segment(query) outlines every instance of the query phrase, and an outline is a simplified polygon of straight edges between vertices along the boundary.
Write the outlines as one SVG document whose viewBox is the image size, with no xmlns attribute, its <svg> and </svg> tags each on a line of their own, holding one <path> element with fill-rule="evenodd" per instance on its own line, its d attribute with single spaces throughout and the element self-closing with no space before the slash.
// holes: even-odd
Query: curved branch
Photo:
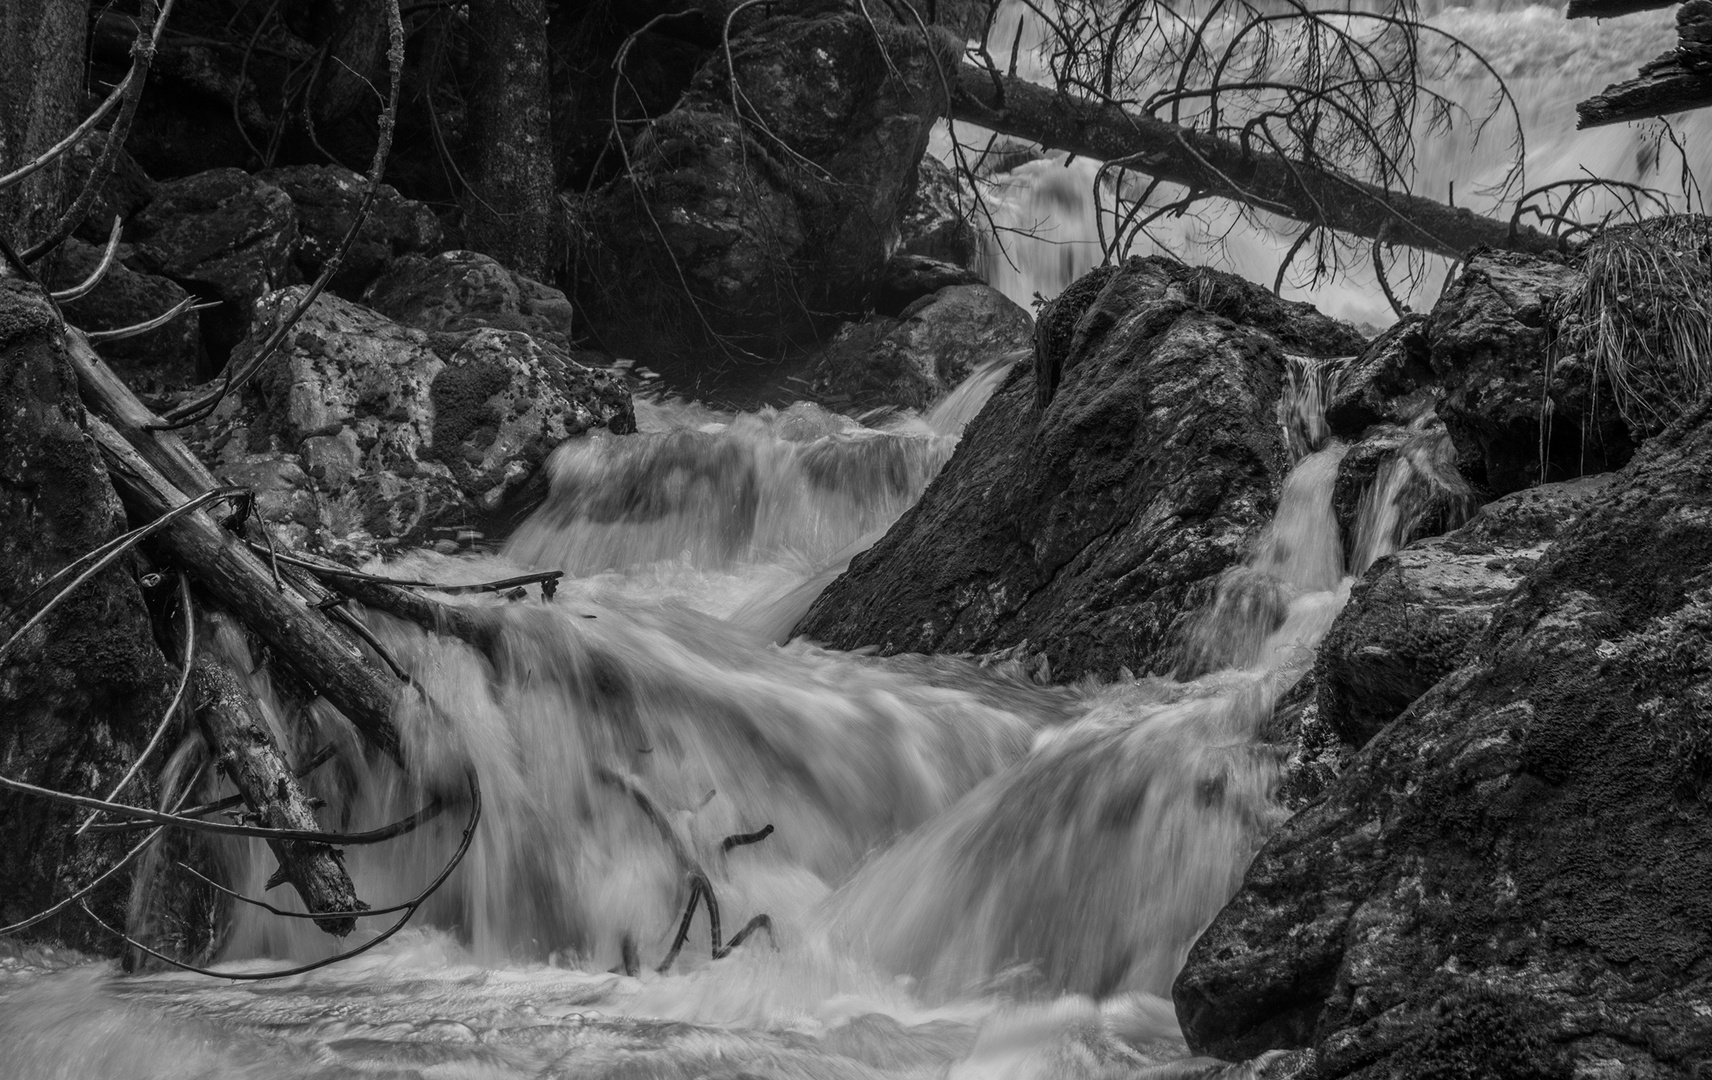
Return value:
<svg viewBox="0 0 1712 1080">
<path fill-rule="evenodd" d="M 116 253 L 122 237 L 123 223 L 121 217 L 115 216 L 106 245 L 96 267 L 85 280 L 64 290 L 54 291 L 49 294 L 56 303 L 67 303 L 85 296 L 99 285 L 115 261 Z"/>
</svg>

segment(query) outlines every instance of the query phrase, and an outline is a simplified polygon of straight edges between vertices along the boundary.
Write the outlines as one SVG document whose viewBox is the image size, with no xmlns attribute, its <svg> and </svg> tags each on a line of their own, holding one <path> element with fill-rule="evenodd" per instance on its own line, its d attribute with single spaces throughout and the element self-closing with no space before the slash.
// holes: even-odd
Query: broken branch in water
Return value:
<svg viewBox="0 0 1712 1080">
<path fill-rule="evenodd" d="M 596 769 L 596 777 L 602 782 L 630 796 L 659 832 L 684 874 L 690 890 L 690 895 L 670 949 L 655 972 L 666 973 L 675 961 L 688 937 L 697 903 L 705 900 L 709 918 L 712 959 L 722 959 L 759 929 L 766 929 L 771 939 L 771 918 L 765 914 L 756 915 L 726 943 L 722 944 L 721 924 L 718 904 L 710 879 L 638 778 L 601 766 Z M 775 830 L 769 824 L 755 832 L 727 837 L 722 843 L 722 851 L 763 840 Z M 633 957 L 625 956 L 626 974 L 632 974 Z"/>
<path fill-rule="evenodd" d="M 174 812 L 182 817 L 199 818 L 237 807 L 244 801 L 242 795 L 233 795 L 225 798 Z M 301 780 L 336 755 L 336 748 L 328 743 L 292 772 L 294 778 Z M 117 833 L 161 827 L 145 822 L 126 821 L 93 825 L 89 827 L 91 832 L 102 833 Z"/>
<path fill-rule="evenodd" d="M 109 925 L 80 901 L 79 906 L 94 923 L 132 947 L 176 968 L 217 978 L 236 981 L 261 981 L 303 974 L 341 962 L 377 947 L 403 929 L 416 912 L 445 882 L 462 862 L 470 846 L 481 815 L 481 796 L 478 782 L 473 769 L 466 772 L 471 798 L 471 812 L 458 847 L 438 876 L 420 893 L 404 906 L 404 912 L 398 920 L 371 940 L 355 948 L 311 963 L 270 972 L 221 972 L 189 964 L 164 955 Z"/>
</svg>

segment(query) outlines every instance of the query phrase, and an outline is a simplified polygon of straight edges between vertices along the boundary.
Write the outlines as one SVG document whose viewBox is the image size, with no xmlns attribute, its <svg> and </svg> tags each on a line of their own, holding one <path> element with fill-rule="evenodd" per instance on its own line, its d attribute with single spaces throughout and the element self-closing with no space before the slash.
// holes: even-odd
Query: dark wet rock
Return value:
<svg viewBox="0 0 1712 1080">
<path fill-rule="evenodd" d="M 900 255 L 924 257 L 961 266 L 970 266 L 979 251 L 979 240 L 971 219 L 975 206 L 971 193 L 963 189 L 954 170 L 928 153 L 919 163 L 915 185 L 900 207 L 898 214 L 899 242 L 897 251 Z"/>
<path fill-rule="evenodd" d="M 925 35 L 887 13 L 823 7 L 763 20 L 711 55 L 678 105 L 640 130 L 629 150 L 630 180 L 613 184 L 589 204 L 586 222 L 597 242 L 589 245 L 579 300 L 599 319 L 601 336 L 621 353 L 658 360 L 707 352 L 775 356 L 809 344 L 839 317 L 858 315 L 870 305 L 884 265 L 896 246 L 898 211 L 913 190 L 932 126 L 945 109 L 943 71 L 954 64 L 962 42 L 940 29 Z M 732 71 L 743 94 L 744 121 L 732 116 Z M 638 307 L 653 317 L 636 319 Z"/>
<path fill-rule="evenodd" d="M 168 700 L 172 676 L 153 639 L 132 561 L 128 558 L 90 579 L 0 659 L 0 755 L 7 777 L 76 794 L 103 797 L 145 744 Z M 126 530 L 125 514 L 108 480 L 100 454 L 88 437 L 74 373 L 64 352 L 56 316 L 43 293 L 14 279 L 0 280 L 0 605 L 8 637 L 50 597 L 35 592 L 57 570 Z M 8 842 L 0 845 L 0 925 L 41 912 L 89 880 L 131 845 L 127 838 L 72 837 L 80 811 L 27 796 L 0 792 Z M 108 953 L 114 943 L 74 909 L 71 917 L 44 924 L 32 933 Z M 100 916 L 123 926 L 129 878 L 123 873 L 93 893 L 90 903 Z M 147 805 L 153 794 L 152 770 L 145 770 L 127 797 Z"/>
<path fill-rule="evenodd" d="M 297 212 L 288 194 L 279 187 L 234 168 L 220 168 L 161 184 L 155 199 L 134 220 L 128 237 L 136 244 L 133 268 L 171 278 L 199 296 L 224 301 L 218 308 L 202 312 L 202 332 L 213 364 L 223 364 L 231 349 L 249 332 L 254 303 L 268 292 L 300 280 L 292 256 L 297 240 Z"/>
<path fill-rule="evenodd" d="M 904 309 L 919 300 L 950 286 L 984 284 L 979 275 L 966 267 L 921 255 L 901 254 L 892 257 L 886 264 L 875 303 L 876 314 L 899 317 Z"/>
<path fill-rule="evenodd" d="M 1506 252 L 1477 251 L 1430 315 L 1426 331 L 1431 343 L 1431 365 L 1446 394 L 1437 409 L 1456 445 L 1460 467 L 1469 480 L 1499 496 L 1539 482 L 1566 479 L 1619 467 L 1633 454 L 1636 445 L 1609 392 L 1597 393 L 1587 377 L 1571 378 L 1561 371 L 1546 394 L 1545 377 L 1552 358 L 1553 306 L 1581 280 L 1574 267 L 1539 257 Z"/>
<path fill-rule="evenodd" d="M 151 393 L 192 385 L 206 368 L 199 312 L 186 312 L 162 327 L 131 337 L 98 344 L 97 350 L 136 392 Z M 85 331 L 109 330 L 141 323 L 162 315 L 190 294 L 169 278 L 130 270 L 123 262 L 124 245 L 94 290 L 61 306 L 68 323 Z M 84 281 L 99 266 L 103 250 L 72 237 L 49 257 L 44 279 L 53 289 L 63 289 Z"/>
<path fill-rule="evenodd" d="M 1407 429 L 1386 424 L 1376 425 L 1342 457 L 1332 494 L 1332 509 L 1339 526 L 1346 561 L 1353 573 L 1362 573 L 1380 553 L 1394 550 L 1422 538 L 1442 534 L 1463 524 L 1479 505 L 1478 496 L 1461 475 L 1442 422 L 1428 416 Z"/>
<path fill-rule="evenodd" d="M 1555 538 L 1598 501 L 1609 484 L 1611 473 L 1523 490 L 1486 505 L 1467 524 L 1453 532 L 1417 542 L 1376 563 L 1353 588 L 1350 600 L 1320 645 L 1315 673 L 1321 717 L 1344 742 L 1360 747 L 1437 682 L 1470 659 L 1468 652 L 1489 624 L 1493 611 L 1534 567 Z"/>
<path fill-rule="evenodd" d="M 224 406 L 202 435 L 216 472 L 233 482 L 256 486 L 260 511 L 288 545 L 361 556 L 387 543 L 420 541 L 434 529 L 483 530 L 522 511 L 519 501 L 546 490 L 537 473 L 554 446 L 598 426 L 624 432 L 635 427 L 627 390 L 613 375 L 579 365 L 554 348 L 521 332 L 484 328 L 467 334 L 443 357 L 447 343 L 351 303 L 323 294 L 295 326 L 286 344 L 265 364 L 243 402 Z M 301 287 L 270 295 L 261 306 L 256 332 L 243 348 L 252 348 L 301 295 Z"/>
<path fill-rule="evenodd" d="M 335 252 L 353 223 L 368 188 L 367 178 L 340 166 L 298 166 L 268 170 L 258 176 L 286 192 L 297 210 L 298 238 L 293 257 L 305 282 L 314 280 Z M 441 248 L 444 237 L 439 221 L 425 204 L 402 197 L 392 186 L 383 184 L 364 224 L 329 286 L 337 294 L 353 300 L 399 256 L 414 253 L 432 254 Z"/>
<path fill-rule="evenodd" d="M 127 223 L 154 199 L 159 187 L 122 147 L 114 158 L 107 178 L 96 195 L 83 222 L 75 234 L 93 243 L 105 244 L 115 218 Z M 81 191 L 105 147 L 107 132 L 95 132 L 77 143 L 66 153 L 68 187 L 72 192 Z"/>
<path fill-rule="evenodd" d="M 1099 288 L 1076 284 L 1065 295 L 1085 298 L 1062 363 L 1064 377 L 1046 410 L 1037 409 L 1029 366 L 1020 364 L 964 435 L 953 458 L 911 510 L 820 597 L 796 631 L 842 649 L 874 644 L 883 652 L 991 652 L 1029 642 L 1058 679 L 1167 669 L 1174 662 L 1172 642 L 1194 610 L 1210 598 L 1216 577 L 1239 560 L 1272 511 L 1287 463 L 1275 414 L 1287 352 L 1348 353 L 1354 332 L 1301 304 L 1285 304 L 1238 278 L 1153 257 L 1092 275 Z M 1048 344 L 1061 339 L 1065 326 L 1049 322 Z M 1246 325 L 1226 312 L 1254 317 Z"/>
<path fill-rule="evenodd" d="M 1368 427 L 1378 424 L 1404 425 L 1433 409 L 1437 398 L 1437 380 L 1430 364 L 1430 342 L 1427 334 L 1428 316 L 1416 314 L 1405 316 L 1366 346 L 1340 373 L 1337 388 L 1325 410 L 1325 419 L 1332 433 L 1346 439 L 1359 438 Z"/>
<path fill-rule="evenodd" d="M 879 314 L 846 326 L 807 368 L 812 395 L 834 408 L 857 411 L 889 406 L 926 410 L 962 381 L 982 362 L 1030 347 L 1034 323 L 1028 313 L 995 290 L 983 284 L 964 284 L 945 287 L 909 306 L 896 320 Z"/>
<path fill-rule="evenodd" d="M 572 324 L 572 306 L 562 291 L 514 273 L 487 255 L 465 250 L 451 250 L 428 257 L 412 254 L 399 258 L 389 271 L 367 289 L 362 302 L 396 322 L 421 330 L 454 333 L 484 328 L 520 331 L 562 350 L 568 350 Z"/>
<path fill-rule="evenodd" d="M 1712 661 L 1712 420 L 1704 403 L 1679 426 L 1649 443 L 1498 606 L 1463 666 L 1442 680 L 1368 743 L 1324 797 L 1288 821 L 1252 861 L 1242 887 L 1196 944 L 1173 992 L 1190 1047 L 1231 1059 L 1272 1047 L 1314 1047 L 1317 1077 L 1420 1076 L 1433 1063 L 1520 1047 L 1528 1052 L 1502 1075 L 1690 1077 L 1712 1062 L 1712 1016 L 1707 1009 L 1712 950 Z M 1547 525 L 1559 518 L 1548 504 L 1516 503 L 1512 512 Z"/>
</svg>

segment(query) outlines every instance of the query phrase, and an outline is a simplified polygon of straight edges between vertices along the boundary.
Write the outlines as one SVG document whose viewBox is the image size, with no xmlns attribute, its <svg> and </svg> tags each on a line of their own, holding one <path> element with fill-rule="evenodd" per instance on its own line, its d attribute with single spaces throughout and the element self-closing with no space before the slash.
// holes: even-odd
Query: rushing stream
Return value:
<svg viewBox="0 0 1712 1080">
<path fill-rule="evenodd" d="M 413 778 L 348 754 L 307 781 L 337 827 L 368 828 L 412 810 L 422 789 L 453 790 L 466 761 L 481 779 L 486 812 L 466 862 L 401 935 L 355 960 L 285 980 L 237 983 L 172 972 L 133 976 L 33 949 L 0 954 L 0 1078 L 268 1077 L 851 1077 L 1114 1077 L 1199 1075 L 1213 1063 L 1189 1059 L 1169 1003 L 1169 985 L 1194 937 L 1235 888 L 1246 862 L 1277 818 L 1278 751 L 1256 737 L 1347 597 L 1350 575 L 1392 548 L 1411 495 L 1406 459 L 1384 470 L 1366 498 L 1347 561 L 1329 505 L 1342 445 L 1324 442 L 1318 379 L 1295 377 L 1279 415 L 1297 455 L 1273 522 L 1198 622 L 1206 675 L 1053 688 L 1035 685 L 1014 662 L 845 654 L 783 639 L 820 590 L 918 497 L 1015 357 L 997 357 L 931 413 L 864 425 L 810 406 L 732 415 L 677 401 L 639 402 L 642 433 L 580 440 L 555 454 L 551 498 L 500 553 L 456 558 L 418 553 L 389 569 L 448 581 L 477 580 L 536 565 L 568 571 L 552 602 L 481 600 L 504 624 L 493 661 L 464 643 L 370 616 L 436 706 L 403 716 Z M 458 807 L 433 824 L 392 843 L 346 851 L 359 894 L 376 906 L 415 894 L 450 856 L 462 829 Z M 239 907 L 216 962 L 235 973 L 326 956 L 334 945 L 311 924 Z M 670 971 L 658 974 L 691 891 L 662 826 L 711 881 L 727 936 L 762 913 L 771 923 L 716 960 L 703 910 Z M 1069 239 L 1081 244 L 1071 169 L 1045 161 L 1008 179 L 1018 214 L 1058 199 Z M 1054 292 L 1094 260 L 1084 249 L 1022 244 L 1010 293 Z M 274 863 L 259 842 L 221 849 L 235 887 L 259 897 Z M 1269 280 L 1278 239 L 1245 232 L 1224 249 L 1248 276 Z M 1530 14 L 1455 11 L 1462 33 L 1497 37 Z M 241 634 L 214 624 L 212 645 L 250 669 Z M 340 719 L 310 711 L 317 742 L 351 740 Z M 1581 83 L 1538 92 L 1560 112 Z M 275 692 L 257 674 L 251 686 L 277 722 Z M 722 840 L 769 826 L 770 837 L 727 849 Z M 1408 452 L 1431 457 L 1439 435 L 1423 430 Z M 1567 160 L 1573 148 L 1549 130 L 1544 141 Z M 1375 309 L 1336 301 L 1334 312 L 1360 316 Z"/>
</svg>

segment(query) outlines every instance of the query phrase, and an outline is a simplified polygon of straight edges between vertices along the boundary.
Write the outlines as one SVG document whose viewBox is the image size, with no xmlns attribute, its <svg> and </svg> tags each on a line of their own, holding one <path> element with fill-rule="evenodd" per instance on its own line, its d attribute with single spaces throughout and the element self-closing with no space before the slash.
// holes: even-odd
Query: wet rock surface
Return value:
<svg viewBox="0 0 1712 1080">
<path fill-rule="evenodd" d="M 1034 322 L 1027 312 L 994 289 L 982 284 L 951 284 L 921 298 L 904 309 L 897 319 L 878 314 L 848 326 L 809 364 L 807 376 L 813 396 L 834 408 L 852 412 L 883 407 L 927 409 L 960 383 L 983 361 L 1030 347 Z"/>
<path fill-rule="evenodd" d="M 1037 338 L 1057 350 L 1062 379 L 1045 410 L 1036 408 L 1033 372 L 1021 364 L 966 432 L 953 458 L 914 507 L 818 599 L 796 632 L 837 647 L 878 646 L 881 652 L 988 652 L 1021 646 L 1045 656 L 1056 678 L 1165 669 L 1173 662 L 1173 637 L 1210 592 L 1216 576 L 1239 559 L 1271 511 L 1286 463 L 1275 411 L 1287 352 L 1349 355 L 1362 343 L 1352 330 L 1302 305 L 1284 303 L 1240 279 L 1154 257 L 1090 275 L 1044 312 Z"/>
<path fill-rule="evenodd" d="M 360 557 L 388 544 L 424 540 L 434 528 L 480 532 L 496 517 L 516 514 L 538 471 L 554 446 L 598 426 L 622 432 L 635 428 L 627 389 L 610 372 L 587 369 L 544 342 L 517 331 L 484 328 L 460 335 L 434 335 L 393 322 L 366 308 L 323 294 L 294 327 L 287 343 L 267 362 L 243 402 L 224 405 L 201 436 L 218 475 L 259 489 L 258 507 L 288 545 Z M 259 306 L 257 330 L 245 347 L 254 347 L 297 300 L 301 287 L 272 294 Z"/>
<path fill-rule="evenodd" d="M 1705 1008 L 1712 929 L 1712 819 L 1706 795 L 1712 771 L 1705 721 L 1712 699 L 1712 423 L 1705 404 L 1652 443 L 1604 489 L 1586 494 L 1586 508 L 1529 570 L 1519 553 L 1490 572 L 1523 575 L 1453 671 L 1374 737 L 1323 797 L 1285 824 L 1255 858 L 1238 893 L 1197 943 L 1173 990 L 1191 1048 L 1241 1059 L 1273 1047 L 1311 1047 L 1318 1077 L 1447 1075 L 1434 1064 L 1509 1057 L 1497 1075 L 1688 1077 L 1712 1062 L 1712 1020 Z M 1544 496 L 1514 501 L 1468 525 L 1468 547 L 1549 537 L 1565 516 Z"/>
<path fill-rule="evenodd" d="M 562 350 L 568 349 L 573 320 L 572 306 L 562 291 L 512 272 L 490 257 L 472 251 L 451 250 L 430 257 L 412 254 L 401 258 L 363 293 L 363 303 L 394 321 L 420 330 L 450 333 L 488 328 L 523 332 Z"/>
<path fill-rule="evenodd" d="M 1320 646 L 1314 675 L 1320 719 L 1344 742 L 1359 747 L 1441 679 L 1470 659 L 1469 651 L 1490 623 L 1493 612 L 1539 561 L 1552 542 L 1597 502 L 1611 481 L 1611 473 L 1523 490 L 1485 505 L 1467 524 L 1452 532 L 1416 542 L 1375 564 L 1353 588 L 1350 599 Z"/>
<path fill-rule="evenodd" d="M 968 266 L 979 252 L 979 239 L 970 219 L 975 211 L 971 194 L 961 189 L 956 171 L 928 153 L 920 162 L 914 187 L 901 205 L 898 217 L 900 254 L 925 257 L 961 266 Z"/>
<path fill-rule="evenodd" d="M 155 644 L 132 561 L 125 560 L 95 576 L 10 649 L 0 663 L 0 757 L 8 777 L 77 794 L 103 797 L 144 745 L 168 700 L 172 675 Z M 0 521 L 0 605 L 7 637 L 52 596 L 36 591 L 54 572 L 126 530 L 125 513 L 107 478 L 101 456 L 84 431 L 85 415 L 52 307 L 41 291 L 7 278 L 0 281 Z M 0 846 L 0 926 L 36 914 L 94 876 L 130 845 L 124 838 L 72 837 L 80 811 L 24 795 L 0 793 L 9 841 Z M 44 929 L 70 943 L 109 951 L 113 944 L 75 911 Z M 90 904 L 102 917 L 123 924 L 128 880 L 122 875 L 93 893 Z M 132 796 L 146 801 L 152 790 L 152 773 L 145 772 Z"/>
</svg>

